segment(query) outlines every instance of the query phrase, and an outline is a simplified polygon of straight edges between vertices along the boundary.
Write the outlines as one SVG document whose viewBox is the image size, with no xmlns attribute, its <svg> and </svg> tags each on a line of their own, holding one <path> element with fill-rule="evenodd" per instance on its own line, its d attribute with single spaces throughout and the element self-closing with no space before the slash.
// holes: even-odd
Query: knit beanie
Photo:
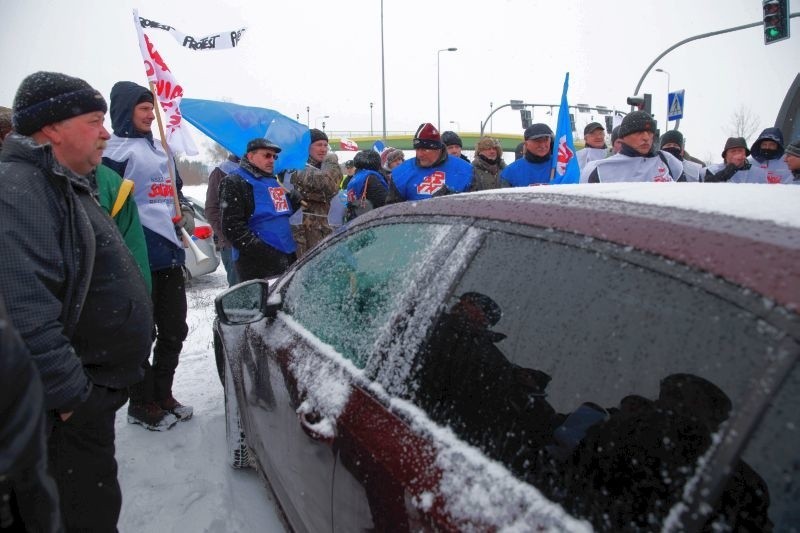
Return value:
<svg viewBox="0 0 800 533">
<path fill-rule="evenodd" d="M 386 147 L 380 155 L 381 161 L 381 165 L 384 170 L 389 171 L 390 164 L 398 160 L 404 160 L 404 153 L 399 149 L 390 147 Z"/>
<path fill-rule="evenodd" d="M 796 157 L 800 157 L 800 140 L 797 140 L 790 144 L 785 147 L 785 153 Z"/>
<path fill-rule="evenodd" d="M 651 115 L 643 111 L 635 111 L 626 115 L 623 119 L 619 127 L 619 138 L 623 138 L 631 134 L 639 132 L 650 132 L 655 133 L 655 124 Z"/>
<path fill-rule="evenodd" d="M 618 125 L 612 129 L 611 138 L 611 140 L 612 146 L 615 141 L 619 139 L 619 132 L 620 126 Z"/>
<path fill-rule="evenodd" d="M 106 103 L 100 92 L 93 88 L 84 80 L 59 73 L 39 71 L 26 77 L 19 86 L 13 104 L 13 123 L 15 131 L 22 135 L 30 135 L 40 130 L 47 125 L 88 113 L 98 111 L 105 113 L 107 109 Z"/>
<path fill-rule="evenodd" d="M 431 149 L 440 149 L 444 146 L 439 132 L 436 127 L 429 123 L 423 123 L 418 128 L 414 136 L 413 143 L 414 149 L 424 148 Z"/>
<path fill-rule="evenodd" d="M 311 139 L 311 144 L 318 141 L 323 140 L 327 142 L 329 139 L 325 132 L 315 128 L 310 129 Z"/>
<path fill-rule="evenodd" d="M 452 131 L 446 131 L 441 134 L 441 139 L 445 146 L 457 145 L 463 148 L 462 140 L 459 135 Z"/>
<path fill-rule="evenodd" d="M 684 147 L 684 138 L 681 132 L 677 130 L 669 130 L 663 134 L 660 139 L 660 146 L 664 146 L 671 143 L 675 143 L 682 148 Z"/>
<path fill-rule="evenodd" d="M 353 161 L 355 168 L 360 170 L 363 169 L 372 170 L 377 172 L 380 171 L 381 165 L 381 157 L 376 151 L 369 149 L 371 150 L 362 150 L 355 155 Z"/>
<path fill-rule="evenodd" d="M 721 155 L 724 161 L 726 156 L 726 152 L 730 149 L 735 148 L 744 148 L 746 156 L 750 156 L 750 151 L 748 148 L 746 140 L 742 137 L 731 137 L 726 140 L 725 146 Z"/>
</svg>

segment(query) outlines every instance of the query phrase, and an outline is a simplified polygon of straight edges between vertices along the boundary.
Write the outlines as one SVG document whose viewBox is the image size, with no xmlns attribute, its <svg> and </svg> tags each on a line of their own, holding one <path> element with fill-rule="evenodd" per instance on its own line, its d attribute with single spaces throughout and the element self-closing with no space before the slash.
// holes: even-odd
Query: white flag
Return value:
<svg viewBox="0 0 800 533">
<path fill-rule="evenodd" d="M 164 119 L 163 124 L 167 143 L 173 153 L 182 153 L 188 155 L 195 155 L 199 153 L 187 129 L 183 127 L 184 123 L 180 110 L 180 103 L 183 96 L 183 88 L 177 81 L 152 43 L 144 33 L 140 24 L 137 10 L 134 10 L 134 21 L 148 81 L 154 84 L 158 102 L 162 110 Z"/>
</svg>

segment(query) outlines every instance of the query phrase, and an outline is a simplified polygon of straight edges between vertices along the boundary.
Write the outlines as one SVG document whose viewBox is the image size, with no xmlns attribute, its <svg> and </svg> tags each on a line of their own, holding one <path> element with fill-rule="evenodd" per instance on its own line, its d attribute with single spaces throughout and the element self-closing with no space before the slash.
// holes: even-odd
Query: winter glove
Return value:
<svg viewBox="0 0 800 533">
<path fill-rule="evenodd" d="M 185 205 L 181 205 L 181 219 L 177 222 L 177 226 L 186 230 L 189 235 L 193 234 L 195 227 L 194 213 L 190 206 Z"/>
<path fill-rule="evenodd" d="M 295 210 L 299 210 L 302 207 L 306 207 L 307 204 L 303 201 L 303 197 L 297 189 L 292 189 L 291 191 L 287 191 L 288 198 L 292 205 Z"/>
</svg>

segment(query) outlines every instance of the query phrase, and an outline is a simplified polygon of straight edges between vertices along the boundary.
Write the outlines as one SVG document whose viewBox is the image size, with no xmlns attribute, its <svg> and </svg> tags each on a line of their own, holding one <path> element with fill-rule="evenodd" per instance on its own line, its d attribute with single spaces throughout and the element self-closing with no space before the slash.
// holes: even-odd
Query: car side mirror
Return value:
<svg viewBox="0 0 800 533">
<path fill-rule="evenodd" d="M 281 306 L 281 299 L 279 294 L 276 301 L 276 297 L 269 298 L 269 283 L 263 280 L 258 279 L 248 281 L 237 285 L 219 294 L 215 299 L 215 308 L 220 321 L 227 325 L 238 325 L 256 322 L 266 317 L 274 318 Z"/>
</svg>

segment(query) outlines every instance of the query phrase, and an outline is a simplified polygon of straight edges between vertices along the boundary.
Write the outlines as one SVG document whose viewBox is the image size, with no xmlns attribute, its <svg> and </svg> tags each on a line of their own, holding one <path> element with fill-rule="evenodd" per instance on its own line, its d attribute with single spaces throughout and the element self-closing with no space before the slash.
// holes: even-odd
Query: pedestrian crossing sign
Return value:
<svg viewBox="0 0 800 533">
<path fill-rule="evenodd" d="M 684 100 L 684 90 L 682 90 L 668 93 L 668 121 L 677 120 L 683 118 Z"/>
</svg>

